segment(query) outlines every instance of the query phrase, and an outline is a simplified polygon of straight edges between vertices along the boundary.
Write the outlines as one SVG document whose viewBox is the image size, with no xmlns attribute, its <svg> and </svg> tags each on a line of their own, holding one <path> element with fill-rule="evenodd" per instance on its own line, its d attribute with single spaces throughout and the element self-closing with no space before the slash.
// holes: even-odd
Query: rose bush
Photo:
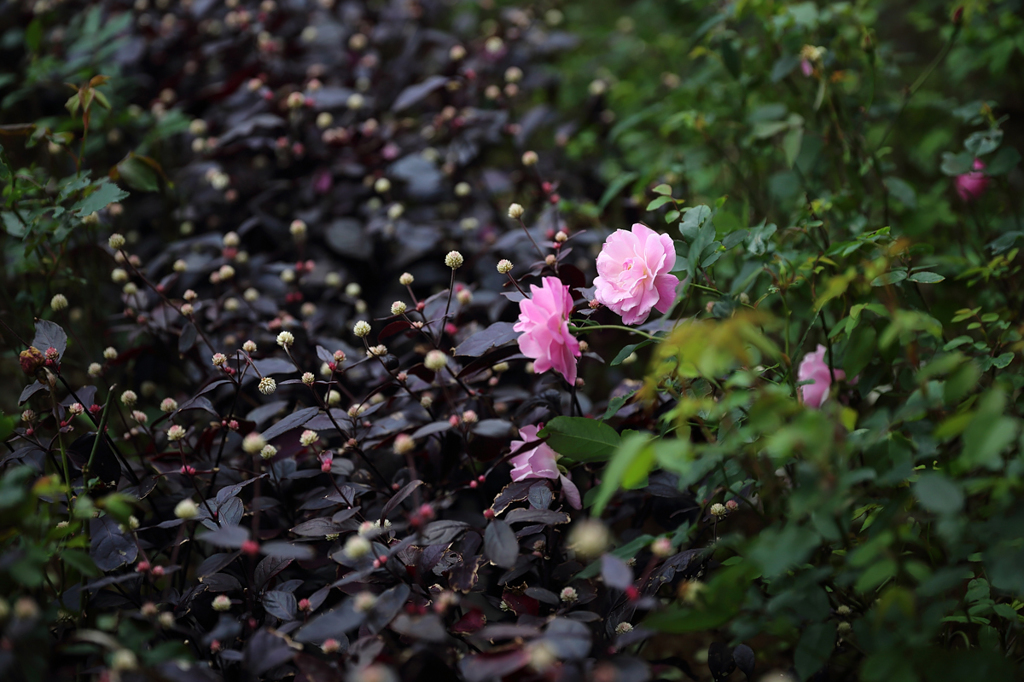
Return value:
<svg viewBox="0 0 1024 682">
<path fill-rule="evenodd" d="M 1012 7 L 914 8 L 901 26 L 881 3 L 636 3 L 623 18 L 618 4 L 509 7 L 487 3 L 239 2 L 38 2 L 6 5 L 0 109 L 5 349 L 0 486 L 0 669 L 5 679 L 315 680 L 524 679 L 1015 680 L 1024 666 L 1020 529 L 1022 294 L 1019 285 L 1019 130 L 1008 75 L 1017 59 Z"/>
</svg>

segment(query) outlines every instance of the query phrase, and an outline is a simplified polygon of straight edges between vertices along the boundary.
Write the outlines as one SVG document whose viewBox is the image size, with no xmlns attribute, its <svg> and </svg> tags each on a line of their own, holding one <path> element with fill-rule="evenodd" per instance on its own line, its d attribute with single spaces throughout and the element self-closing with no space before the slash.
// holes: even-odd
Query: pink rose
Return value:
<svg viewBox="0 0 1024 682">
<path fill-rule="evenodd" d="M 567 322 L 574 306 L 567 286 L 554 277 L 544 277 L 541 288 L 531 284 L 531 298 L 520 301 L 520 316 L 513 329 L 522 333 L 518 340 L 519 348 L 523 354 L 535 360 L 534 368 L 538 374 L 554 368 L 571 384 L 575 383 L 577 375 L 576 358 L 581 355 L 579 344 L 569 331 Z"/>
<path fill-rule="evenodd" d="M 980 159 L 975 159 L 973 164 L 974 172 L 963 174 L 956 177 L 955 184 L 958 193 L 964 201 L 971 201 L 980 197 L 986 189 L 989 183 L 989 178 L 981 172 L 986 166 Z"/>
<path fill-rule="evenodd" d="M 828 398 L 832 379 L 832 374 L 825 360 L 826 348 L 819 344 L 815 352 L 804 355 L 798 369 L 798 382 L 811 381 L 811 383 L 800 386 L 801 395 L 804 403 L 813 408 L 820 408 Z M 845 373 L 841 370 L 835 368 L 834 373 L 836 379 L 845 379 Z"/>
<path fill-rule="evenodd" d="M 549 446 L 542 442 L 532 449 L 524 451 L 509 460 L 513 467 L 511 474 L 512 481 L 519 481 L 532 478 L 559 479 L 562 485 L 563 492 L 571 506 L 577 509 L 581 509 L 581 499 L 578 489 L 571 479 L 559 472 L 556 462 L 558 454 Z M 537 441 L 540 427 L 536 425 L 529 425 L 519 430 L 520 435 L 523 440 L 511 440 L 511 446 L 513 453 L 527 443 Z"/>
<path fill-rule="evenodd" d="M 679 282 L 676 276 L 669 274 L 675 263 L 676 255 L 672 240 L 668 235 L 660 234 L 641 224 L 633 224 L 631 232 L 619 229 L 609 236 L 597 258 L 598 277 L 594 280 L 596 300 L 621 316 L 625 325 L 644 323 L 653 308 L 663 313 L 667 311 L 675 299 L 675 292 Z"/>
</svg>

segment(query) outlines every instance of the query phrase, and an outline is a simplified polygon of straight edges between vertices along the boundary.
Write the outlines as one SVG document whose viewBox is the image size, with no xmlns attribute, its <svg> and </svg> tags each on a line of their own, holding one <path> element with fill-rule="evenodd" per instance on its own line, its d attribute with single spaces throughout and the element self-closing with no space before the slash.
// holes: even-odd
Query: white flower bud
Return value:
<svg viewBox="0 0 1024 682">
<path fill-rule="evenodd" d="M 517 219 L 521 218 L 525 214 L 525 210 L 523 206 L 517 203 L 512 203 L 508 209 L 508 213 L 509 217 L 513 219 Z"/>
<path fill-rule="evenodd" d="M 295 338 L 293 334 L 287 331 L 283 331 L 278 334 L 276 340 L 277 344 L 283 348 L 287 349 L 291 347 L 295 343 Z"/>
<path fill-rule="evenodd" d="M 450 251 L 445 258 L 445 265 L 454 270 L 462 266 L 464 262 L 463 256 L 457 251 Z"/>
<path fill-rule="evenodd" d="M 187 498 L 182 500 L 175 506 L 174 513 L 177 518 L 186 520 L 194 518 L 199 515 L 199 507 L 192 499 Z"/>
<path fill-rule="evenodd" d="M 448 358 L 446 354 L 442 351 L 434 349 L 428 352 L 426 356 L 425 355 L 424 365 L 429 369 L 436 372 L 442 369 L 446 366 Z"/>
<path fill-rule="evenodd" d="M 261 378 L 258 385 L 258 389 L 262 394 L 267 395 L 273 394 L 277 388 L 276 382 L 271 376 L 266 376 Z"/>
<path fill-rule="evenodd" d="M 365 321 L 361 320 L 356 323 L 353 328 L 353 332 L 355 336 L 362 338 L 368 336 L 371 331 L 371 327 L 369 323 Z"/>
</svg>

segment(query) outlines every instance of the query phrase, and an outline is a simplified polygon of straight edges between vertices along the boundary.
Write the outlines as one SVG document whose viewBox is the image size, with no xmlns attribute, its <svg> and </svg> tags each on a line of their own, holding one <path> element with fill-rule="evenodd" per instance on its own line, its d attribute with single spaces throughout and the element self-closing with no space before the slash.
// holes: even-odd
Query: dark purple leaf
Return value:
<svg viewBox="0 0 1024 682">
<path fill-rule="evenodd" d="M 40 383 L 39 381 L 36 381 L 24 388 L 19 397 L 18 403 L 19 405 L 23 403 L 36 393 L 47 388 L 45 384 Z"/>
<path fill-rule="evenodd" d="M 712 642 L 708 650 L 708 666 L 715 680 L 717 681 L 726 679 L 733 671 L 736 667 L 731 647 L 719 642 Z"/>
<path fill-rule="evenodd" d="M 422 532 L 422 536 L 421 540 L 424 545 L 444 545 L 452 542 L 456 537 L 469 528 L 469 524 L 463 521 L 449 520 L 440 520 L 432 522 L 426 526 Z"/>
<path fill-rule="evenodd" d="M 525 667 L 530 661 L 530 655 L 524 648 L 496 653 L 486 653 L 464 657 L 459 663 L 459 670 L 467 682 L 488 682 L 492 680 L 499 680 Z"/>
<path fill-rule="evenodd" d="M 496 515 L 500 514 L 514 502 L 527 499 L 531 487 L 537 483 L 532 479 L 525 479 L 523 480 L 510 483 L 496 496 L 491 508 Z"/>
<path fill-rule="evenodd" d="M 530 488 L 528 496 L 529 501 L 532 507 L 536 509 L 547 509 L 550 505 L 553 499 L 553 495 L 551 489 L 546 482 L 540 482 Z"/>
<path fill-rule="evenodd" d="M 302 426 L 319 413 L 319 408 L 313 407 L 300 409 L 276 423 L 268 429 L 262 434 L 265 439 L 269 441 L 288 431 Z"/>
<path fill-rule="evenodd" d="M 400 634 L 416 639 L 438 644 L 445 642 L 448 636 L 444 625 L 437 614 L 429 613 L 423 616 L 415 617 L 401 613 L 391 622 L 391 628 Z"/>
<path fill-rule="evenodd" d="M 613 555 L 605 553 L 601 559 L 601 576 L 606 585 L 615 589 L 624 591 L 633 585 L 633 576 L 632 569 L 626 565 L 624 561 Z"/>
<path fill-rule="evenodd" d="M 444 86 L 448 79 L 443 76 L 435 75 L 427 78 L 423 82 L 406 87 L 397 97 L 392 106 L 392 111 L 397 113 L 415 104 L 431 94 L 433 92 Z"/>
<path fill-rule="evenodd" d="M 321 644 L 327 639 L 333 638 L 345 642 L 347 632 L 360 626 L 366 618 L 366 613 L 354 610 L 354 603 L 352 599 L 348 599 L 337 608 L 319 615 L 312 619 L 295 634 L 294 639 L 299 642 Z"/>
<path fill-rule="evenodd" d="M 256 632 L 249 640 L 245 648 L 243 666 L 253 678 L 258 678 L 268 671 L 291 660 L 296 653 L 283 638 L 264 629 Z"/>
<path fill-rule="evenodd" d="M 519 544 L 508 523 L 499 519 L 493 519 L 487 527 L 484 537 L 484 547 L 486 555 L 494 564 L 504 568 L 511 568 L 515 565 L 519 552 Z"/>
<path fill-rule="evenodd" d="M 297 611 L 297 601 L 293 593 L 277 590 L 266 591 L 263 597 L 262 601 L 264 609 L 270 614 L 284 621 L 293 620 Z"/>
<path fill-rule="evenodd" d="M 213 592 L 228 592 L 241 590 L 242 586 L 238 579 L 231 575 L 220 573 L 215 573 L 200 579 L 200 580 L 207 590 Z"/>
<path fill-rule="evenodd" d="M 267 585 L 271 579 L 286 568 L 293 560 L 289 558 L 283 558 L 271 556 L 267 556 L 258 564 L 254 572 L 254 582 L 258 590 L 261 589 Z"/>
<path fill-rule="evenodd" d="M 288 402 L 284 400 L 280 400 L 271 402 L 256 408 L 249 412 L 246 416 L 246 420 L 254 422 L 258 428 L 266 420 L 276 415 L 287 406 Z"/>
<path fill-rule="evenodd" d="M 748 680 L 752 678 L 755 666 L 756 658 L 753 649 L 745 644 L 739 644 L 733 651 L 733 659 L 736 665 L 744 674 Z"/>
<path fill-rule="evenodd" d="M 559 605 L 559 597 L 554 592 L 540 587 L 529 587 L 524 590 L 524 594 L 538 601 L 553 605 Z"/>
<path fill-rule="evenodd" d="M 544 641 L 552 646 L 557 657 L 561 659 L 576 660 L 582 659 L 588 656 L 591 646 L 591 636 L 589 628 L 581 622 L 564 618 L 557 617 L 548 624 L 545 632 Z"/>
<path fill-rule="evenodd" d="M 108 515 L 104 515 L 90 520 L 90 532 L 91 536 L 90 555 L 98 568 L 103 571 L 112 571 L 125 564 L 134 562 L 138 555 L 138 547 L 132 536 L 121 531 L 118 522 Z"/>
<path fill-rule="evenodd" d="M 325 518 L 315 518 L 310 520 L 303 522 L 291 529 L 291 532 L 301 536 L 322 538 L 328 535 L 337 534 L 343 529 L 341 525 Z"/>
<path fill-rule="evenodd" d="M 418 439 L 437 433 L 442 433 L 452 428 L 450 421 L 438 421 L 429 423 L 421 427 L 411 434 L 411 438 Z"/>
<path fill-rule="evenodd" d="M 295 365 L 289 360 L 281 358 L 267 358 L 253 361 L 253 365 L 261 375 L 288 374 L 297 372 Z"/>
<path fill-rule="evenodd" d="M 310 546 L 293 544 L 286 541 L 271 541 L 261 545 L 260 550 L 269 557 L 305 560 L 312 559 L 315 553 Z"/>
<path fill-rule="evenodd" d="M 216 416 L 220 416 L 212 404 L 206 397 L 200 396 L 196 396 L 183 404 L 178 408 L 178 413 L 193 410 L 203 410 Z"/>
<path fill-rule="evenodd" d="M 225 568 L 233 562 L 239 555 L 237 552 L 229 552 L 225 553 L 216 553 L 206 558 L 196 570 L 196 575 L 201 579 L 207 576 L 217 573 Z"/>
<path fill-rule="evenodd" d="M 401 489 L 394 494 L 384 507 L 381 513 L 380 520 L 383 522 L 388 516 L 395 509 L 417 488 L 423 484 L 423 480 L 412 480 Z"/>
<path fill-rule="evenodd" d="M 510 421 L 499 419 L 484 419 L 473 426 L 473 433 L 482 437 L 499 438 L 507 436 L 514 432 L 514 427 Z"/>
<path fill-rule="evenodd" d="M 371 633 L 377 634 L 392 621 L 405 605 L 411 593 L 410 587 L 403 582 L 396 586 L 387 590 L 379 595 L 373 607 L 368 614 L 367 625 Z"/>
<path fill-rule="evenodd" d="M 545 509 L 516 508 L 508 512 L 505 518 L 508 524 L 519 523 L 536 523 L 546 525 L 553 525 L 569 523 L 570 519 L 568 513 Z"/>
<path fill-rule="evenodd" d="M 496 347 L 503 345 L 518 338 L 520 333 L 513 330 L 513 322 L 496 322 L 485 329 L 472 335 L 460 344 L 455 351 L 455 355 L 477 357 Z"/>
<path fill-rule="evenodd" d="M 35 326 L 36 332 L 31 345 L 35 347 L 44 353 L 51 347 L 56 349 L 59 357 L 58 360 L 62 358 L 67 348 L 67 335 L 60 325 L 50 321 L 44 320 L 37 320 Z"/>
<path fill-rule="evenodd" d="M 186 353 L 194 346 L 197 335 L 197 329 L 193 323 L 187 322 L 182 329 L 178 343 L 178 351 L 182 354 Z"/>
<path fill-rule="evenodd" d="M 250 538 L 250 533 L 248 529 L 235 525 L 224 525 L 211 532 L 198 536 L 199 540 L 223 547 L 234 549 L 238 549 Z"/>
</svg>

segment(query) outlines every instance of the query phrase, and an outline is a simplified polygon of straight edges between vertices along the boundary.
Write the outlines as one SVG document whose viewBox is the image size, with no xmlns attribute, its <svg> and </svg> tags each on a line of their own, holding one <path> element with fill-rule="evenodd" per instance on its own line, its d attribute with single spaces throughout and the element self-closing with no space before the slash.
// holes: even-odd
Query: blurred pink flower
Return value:
<svg viewBox="0 0 1024 682">
<path fill-rule="evenodd" d="M 813 73 L 813 67 L 810 61 L 805 59 L 800 61 L 800 67 L 801 71 L 805 77 L 810 77 Z"/>
<path fill-rule="evenodd" d="M 974 171 L 957 176 L 955 182 L 957 192 L 964 201 L 971 201 L 980 197 L 986 189 L 989 183 L 989 178 L 981 172 L 986 166 L 980 159 L 975 159 L 973 166 Z"/>
<path fill-rule="evenodd" d="M 829 396 L 829 391 L 832 381 L 832 374 L 825 359 L 826 348 L 819 344 L 814 352 L 805 355 L 798 368 L 798 382 L 811 381 L 812 383 L 800 386 L 801 395 L 804 403 L 813 408 L 820 408 Z M 837 380 L 845 378 L 845 372 L 835 368 L 834 375 Z"/>
<path fill-rule="evenodd" d="M 675 264 L 676 254 L 672 240 L 668 235 L 660 234 L 639 223 L 632 226 L 632 231 L 618 230 L 608 237 L 597 259 L 598 276 L 594 282 L 596 289 L 595 296 L 598 301 L 621 316 L 625 325 L 644 323 L 653 308 L 661 312 L 666 312 L 674 301 L 678 278 L 669 273 Z"/>
<path fill-rule="evenodd" d="M 581 509 L 581 499 L 578 489 L 570 478 L 560 473 L 556 464 L 557 454 L 552 448 L 545 443 L 539 443 L 536 447 L 525 451 L 511 458 L 510 463 L 514 466 L 510 476 L 514 482 L 533 478 L 557 479 L 561 482 L 563 491 L 569 504 L 577 509 Z M 511 446 L 513 453 L 527 443 L 537 441 L 540 426 L 536 425 L 523 426 L 519 431 L 522 440 L 511 440 Z"/>
<path fill-rule="evenodd" d="M 577 375 L 576 357 L 581 355 L 579 344 L 569 331 L 567 323 L 573 307 L 568 285 L 563 285 L 556 277 L 544 277 L 541 288 L 531 284 L 531 298 L 520 301 L 520 316 L 513 329 L 522 333 L 518 340 L 519 348 L 523 354 L 535 360 L 534 368 L 537 373 L 542 373 L 550 369 L 556 370 L 571 384 L 575 383 Z"/>
</svg>

